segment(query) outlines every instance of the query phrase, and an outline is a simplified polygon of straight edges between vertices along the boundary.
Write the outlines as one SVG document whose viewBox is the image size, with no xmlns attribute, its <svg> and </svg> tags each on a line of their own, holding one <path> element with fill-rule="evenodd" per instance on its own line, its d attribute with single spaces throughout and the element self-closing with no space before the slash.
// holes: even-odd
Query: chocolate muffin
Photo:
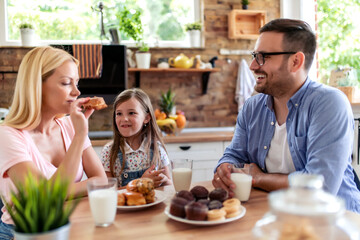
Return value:
<svg viewBox="0 0 360 240">
<path fill-rule="evenodd" d="M 198 202 L 203 204 L 207 206 L 209 204 L 210 200 L 208 199 L 201 199 L 196 202 Z"/>
<path fill-rule="evenodd" d="M 201 186 L 197 186 L 193 187 L 190 191 L 194 196 L 196 200 L 203 199 L 207 199 L 208 197 L 209 192 L 208 191 L 205 187 Z"/>
<path fill-rule="evenodd" d="M 213 200 L 209 202 L 208 206 L 209 210 L 216 209 L 221 209 L 223 206 L 222 202 L 221 202 L 218 200 Z"/>
<path fill-rule="evenodd" d="M 178 217 L 185 218 L 186 214 L 185 210 L 185 206 L 188 204 L 188 200 L 187 200 L 183 198 L 178 197 L 174 197 L 171 201 L 169 213 L 173 215 Z"/>
<path fill-rule="evenodd" d="M 194 201 L 195 199 L 193 194 L 189 191 L 185 190 L 183 190 L 179 191 L 176 195 L 178 197 L 184 198 L 185 199 L 189 201 Z"/>
<path fill-rule="evenodd" d="M 186 218 L 190 220 L 194 220 L 203 221 L 207 219 L 207 217 L 208 207 L 205 205 L 201 203 L 197 202 L 190 202 L 185 206 Z"/>
<path fill-rule="evenodd" d="M 218 188 L 214 189 L 214 190 L 210 192 L 209 196 L 210 200 L 217 200 L 221 202 L 225 201 L 228 197 L 228 192 L 225 190 L 221 188 Z"/>
</svg>

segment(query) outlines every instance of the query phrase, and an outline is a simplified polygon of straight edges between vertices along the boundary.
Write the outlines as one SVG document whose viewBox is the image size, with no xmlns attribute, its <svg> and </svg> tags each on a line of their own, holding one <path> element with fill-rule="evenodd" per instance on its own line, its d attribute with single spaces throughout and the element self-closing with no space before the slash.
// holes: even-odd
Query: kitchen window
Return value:
<svg viewBox="0 0 360 240">
<path fill-rule="evenodd" d="M 142 13 L 141 17 L 144 30 L 144 40 L 152 47 L 188 47 L 190 46 L 184 26 L 187 23 L 201 20 L 201 4 L 202 0 L 160 0 L 156 1 L 150 0 L 103 0 L 103 19 L 106 37 L 100 37 L 100 24 L 99 1 L 77 0 L 58 1 L 56 0 L 39 0 L 35 1 L 23 0 L 0 0 L 0 46 L 20 45 L 19 24 L 27 21 L 35 26 L 36 32 L 41 40 L 41 44 L 61 44 L 84 43 L 109 43 L 111 39 L 108 29 L 112 27 L 112 24 L 117 23 L 116 16 L 117 8 L 126 4 L 128 9 L 132 9 L 141 8 Z M 135 46 L 135 42 L 121 34 L 121 43 L 130 46 Z"/>
</svg>

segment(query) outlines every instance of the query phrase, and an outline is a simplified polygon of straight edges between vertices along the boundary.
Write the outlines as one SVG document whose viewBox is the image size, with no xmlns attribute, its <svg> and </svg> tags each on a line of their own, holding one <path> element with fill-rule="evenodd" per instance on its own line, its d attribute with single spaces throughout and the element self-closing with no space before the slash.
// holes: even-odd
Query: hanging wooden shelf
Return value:
<svg viewBox="0 0 360 240">
<path fill-rule="evenodd" d="M 211 73 L 215 72 L 219 72 L 220 70 L 219 68 L 205 69 L 200 69 L 190 68 L 186 69 L 182 68 L 166 68 L 168 69 L 154 68 L 145 69 L 139 68 L 128 68 L 128 72 L 135 72 L 135 85 L 136 87 L 140 87 L 141 72 L 153 73 L 178 72 L 198 73 L 202 73 L 202 93 L 206 95 L 207 90 L 208 80 Z"/>
<path fill-rule="evenodd" d="M 231 39 L 257 39 L 259 35 L 258 30 L 265 24 L 266 20 L 266 11 L 254 10 L 232 10 L 228 16 L 228 37 Z"/>
</svg>

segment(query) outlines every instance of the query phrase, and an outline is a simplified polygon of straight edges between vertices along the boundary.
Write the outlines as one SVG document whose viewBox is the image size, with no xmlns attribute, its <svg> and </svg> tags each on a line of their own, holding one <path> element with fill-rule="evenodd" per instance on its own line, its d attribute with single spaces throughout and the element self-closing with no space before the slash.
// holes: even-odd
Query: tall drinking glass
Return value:
<svg viewBox="0 0 360 240">
<path fill-rule="evenodd" d="M 107 227 L 113 223 L 116 215 L 117 205 L 117 178 L 109 178 L 104 180 L 102 179 L 90 179 L 87 184 L 87 187 L 90 205 L 91 210 L 94 221 L 96 226 L 103 227 Z"/>
<path fill-rule="evenodd" d="M 247 173 L 243 168 L 239 168 L 233 167 L 231 171 L 231 179 L 235 184 L 235 189 L 233 190 L 235 194 L 235 197 L 239 199 L 241 201 L 248 201 L 249 199 L 252 187 L 252 176 L 248 174 Z"/>
<path fill-rule="evenodd" d="M 182 190 L 189 190 L 190 188 L 192 176 L 192 172 L 193 160 L 187 159 L 173 159 L 172 161 L 171 159 L 172 176 L 173 184 L 176 192 L 178 192 Z"/>
</svg>

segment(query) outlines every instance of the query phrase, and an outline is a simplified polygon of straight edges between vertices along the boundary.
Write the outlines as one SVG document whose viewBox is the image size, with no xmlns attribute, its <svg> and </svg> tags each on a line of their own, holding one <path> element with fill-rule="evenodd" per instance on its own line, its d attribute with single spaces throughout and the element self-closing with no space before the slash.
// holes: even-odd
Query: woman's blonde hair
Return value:
<svg viewBox="0 0 360 240">
<path fill-rule="evenodd" d="M 78 66 L 78 61 L 72 56 L 64 50 L 47 46 L 36 47 L 25 55 L 20 65 L 18 73 L 12 102 L 10 110 L 4 121 L 4 125 L 5 125 L 19 129 L 23 129 L 32 130 L 40 124 L 41 118 L 42 94 L 42 83 L 54 73 L 55 69 L 62 65 L 65 61 L 74 61 Z"/>
<path fill-rule="evenodd" d="M 124 170 L 126 158 L 125 157 L 125 142 L 126 138 L 121 135 L 117 127 L 115 117 L 116 119 L 116 109 L 118 105 L 127 101 L 132 98 L 134 98 L 140 103 L 145 114 L 150 114 L 150 119 L 149 123 L 144 125 L 139 134 L 142 140 L 146 137 L 145 147 L 148 159 L 150 160 L 152 165 L 159 166 L 160 169 L 161 163 L 159 146 L 159 142 L 165 151 L 166 151 L 164 142 L 163 142 L 159 128 L 157 124 L 152 105 L 150 99 L 146 93 L 140 89 L 136 88 L 128 89 L 120 93 L 116 98 L 113 105 L 113 132 L 114 138 L 112 146 L 110 152 L 110 171 L 113 176 L 116 176 L 115 171 L 115 163 L 120 149 L 123 159 L 121 168 L 121 172 Z M 151 161 L 150 157 L 150 149 L 154 150 L 153 151 L 153 157 Z"/>
</svg>

